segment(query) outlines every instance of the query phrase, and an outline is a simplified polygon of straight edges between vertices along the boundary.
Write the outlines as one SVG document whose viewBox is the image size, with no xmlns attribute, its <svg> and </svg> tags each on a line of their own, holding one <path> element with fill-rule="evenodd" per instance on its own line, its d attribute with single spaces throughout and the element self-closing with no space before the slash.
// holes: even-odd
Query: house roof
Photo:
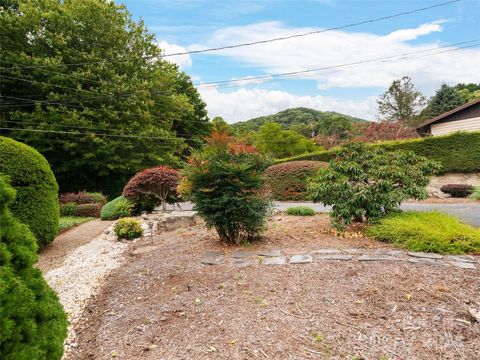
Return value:
<svg viewBox="0 0 480 360">
<path fill-rule="evenodd" d="M 415 128 L 419 129 L 447 117 L 455 113 L 470 107 L 477 104 L 480 104 L 480 98 L 460 106 L 449 111 L 439 115 L 422 123 Z"/>
</svg>

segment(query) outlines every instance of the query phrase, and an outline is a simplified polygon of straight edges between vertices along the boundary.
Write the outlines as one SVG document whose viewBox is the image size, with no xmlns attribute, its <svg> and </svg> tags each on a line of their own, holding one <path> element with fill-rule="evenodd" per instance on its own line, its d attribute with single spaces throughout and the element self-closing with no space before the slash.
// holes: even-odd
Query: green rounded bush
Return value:
<svg viewBox="0 0 480 360">
<path fill-rule="evenodd" d="M 58 186 L 55 178 L 46 159 L 34 149 L 24 144 L 9 138 L 4 137 L 0 137 L 0 174 L 8 177 L 11 185 L 16 191 L 17 195 L 16 199 L 10 207 L 13 214 L 23 223 L 29 226 L 36 238 L 40 248 L 52 242 L 58 232 L 59 216 L 58 193 Z"/>
<path fill-rule="evenodd" d="M 327 167 L 328 163 L 317 161 L 293 161 L 271 166 L 265 171 L 266 179 L 266 187 L 271 193 L 273 198 L 280 201 L 291 200 L 295 201 L 304 200 L 310 200 L 311 196 L 307 188 L 308 179 L 315 174 L 318 169 L 323 167 Z"/>
<path fill-rule="evenodd" d="M 130 240 L 143 236 L 143 230 L 140 221 L 134 218 L 122 218 L 115 224 L 114 229 L 115 233 L 119 239 L 126 239 Z"/>
<path fill-rule="evenodd" d="M 315 210 L 309 207 L 303 206 L 296 206 L 292 207 L 289 207 L 286 211 L 287 215 L 304 216 L 313 216 L 316 214 Z"/>
<path fill-rule="evenodd" d="M 64 340 L 67 334 L 67 318 L 57 296 L 50 288 L 42 276 L 41 272 L 33 266 L 37 259 L 37 244 L 34 236 L 27 226 L 19 222 L 17 218 L 13 216 L 8 207 L 12 203 L 15 196 L 15 190 L 8 185 L 5 178 L 0 177 L 0 305 L 0 352 L 2 360 L 18 360 L 41 359 L 58 360 L 62 358 Z"/>
<path fill-rule="evenodd" d="M 115 220 L 120 218 L 129 216 L 132 214 L 134 206 L 133 203 L 122 195 L 105 204 L 101 210 L 100 216 L 102 220 Z"/>
</svg>

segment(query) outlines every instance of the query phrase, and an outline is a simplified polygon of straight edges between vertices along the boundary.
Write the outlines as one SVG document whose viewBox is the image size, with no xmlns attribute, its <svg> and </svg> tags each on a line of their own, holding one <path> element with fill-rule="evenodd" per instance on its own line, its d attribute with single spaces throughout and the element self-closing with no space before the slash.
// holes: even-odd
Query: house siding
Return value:
<svg viewBox="0 0 480 360">
<path fill-rule="evenodd" d="M 457 131 L 480 131 L 480 117 L 474 117 L 476 118 L 462 119 L 464 120 L 447 121 L 443 122 L 435 123 L 431 125 L 431 133 L 433 136 L 444 135 Z"/>
</svg>

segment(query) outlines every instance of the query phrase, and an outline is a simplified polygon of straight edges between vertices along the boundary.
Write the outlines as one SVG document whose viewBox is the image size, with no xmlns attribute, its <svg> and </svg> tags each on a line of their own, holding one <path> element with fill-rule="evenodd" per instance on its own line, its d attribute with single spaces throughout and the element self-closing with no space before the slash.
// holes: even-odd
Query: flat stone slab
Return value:
<svg viewBox="0 0 480 360">
<path fill-rule="evenodd" d="M 266 251 L 261 251 L 257 252 L 258 257 L 259 256 L 266 257 L 281 257 L 282 255 L 282 254 L 281 250 L 275 249 L 276 250 Z"/>
<path fill-rule="evenodd" d="M 433 265 L 448 266 L 448 264 L 443 261 L 444 260 L 425 258 L 409 258 L 407 262 L 414 263 L 424 264 Z"/>
<path fill-rule="evenodd" d="M 460 262 L 475 263 L 475 257 L 468 255 L 450 255 L 446 257 L 446 260 L 451 261 Z"/>
<path fill-rule="evenodd" d="M 315 260 L 331 260 L 348 261 L 352 259 L 353 257 L 353 255 L 340 254 L 331 254 L 329 255 L 325 255 L 317 256 L 316 255 Z"/>
<path fill-rule="evenodd" d="M 240 251 L 234 251 L 231 255 L 232 258 L 245 258 L 252 257 L 253 255 L 253 253 L 251 252 L 239 250 Z"/>
<path fill-rule="evenodd" d="M 207 251 L 201 261 L 202 264 L 209 265 L 219 265 L 224 263 L 224 253 L 220 251 Z"/>
<path fill-rule="evenodd" d="M 474 264 L 469 262 L 453 261 L 452 261 L 448 263 L 455 267 L 462 269 L 464 269 L 475 270 L 476 268 Z"/>
<path fill-rule="evenodd" d="M 430 259 L 442 259 L 443 257 L 442 255 L 433 253 L 415 252 L 408 252 L 407 254 L 412 257 Z"/>
<path fill-rule="evenodd" d="M 367 252 L 367 250 L 351 248 L 344 248 L 346 249 L 341 249 L 342 251 L 350 254 L 363 254 Z"/>
<path fill-rule="evenodd" d="M 335 248 L 325 248 L 323 249 L 319 249 L 315 251 L 311 252 L 314 254 L 339 254 L 343 252 L 339 249 Z"/>
<path fill-rule="evenodd" d="M 389 255 L 385 255 L 379 254 L 377 255 L 363 255 L 358 258 L 359 261 L 400 261 L 401 259 L 396 258 Z"/>
<path fill-rule="evenodd" d="M 257 263 L 258 262 L 251 258 L 232 258 L 232 264 L 236 266 L 246 266 L 253 265 Z"/>
<path fill-rule="evenodd" d="M 265 265 L 282 265 L 286 264 L 286 258 L 284 257 L 264 257 L 261 263 Z"/>
<path fill-rule="evenodd" d="M 292 264 L 299 264 L 310 263 L 314 260 L 313 259 L 311 255 L 295 255 L 291 257 L 289 263 Z"/>
</svg>

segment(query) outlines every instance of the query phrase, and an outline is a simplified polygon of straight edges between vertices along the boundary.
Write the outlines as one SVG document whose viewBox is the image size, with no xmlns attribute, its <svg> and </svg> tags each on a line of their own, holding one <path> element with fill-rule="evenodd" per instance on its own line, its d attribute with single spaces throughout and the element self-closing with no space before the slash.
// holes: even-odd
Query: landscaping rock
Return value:
<svg viewBox="0 0 480 360">
<path fill-rule="evenodd" d="M 224 263 L 224 253 L 220 251 L 207 251 L 202 259 L 201 263 L 205 265 L 219 265 Z"/>
<path fill-rule="evenodd" d="M 290 264 L 298 264 L 311 263 L 313 260 L 312 256 L 307 254 L 308 255 L 295 255 L 290 258 Z"/>
<path fill-rule="evenodd" d="M 320 249 L 313 252 L 313 254 L 338 254 L 342 252 L 340 249 L 334 248 L 327 248 L 323 249 Z"/>
<path fill-rule="evenodd" d="M 412 257 L 430 259 L 442 259 L 443 257 L 442 255 L 433 253 L 415 252 L 408 252 L 407 254 Z"/>
<path fill-rule="evenodd" d="M 451 261 L 460 262 L 475 263 L 475 257 L 468 255 L 451 255 L 446 257 L 446 260 Z"/>
<path fill-rule="evenodd" d="M 284 257 L 266 257 L 262 259 L 262 264 L 267 265 L 282 265 L 286 264 L 286 258 Z"/>
<path fill-rule="evenodd" d="M 247 258 L 243 257 L 244 258 L 232 258 L 232 264 L 236 266 L 246 266 L 253 265 L 257 263 L 258 262 L 251 258 Z"/>
<path fill-rule="evenodd" d="M 278 257 L 282 256 L 282 254 L 281 250 L 275 249 L 276 250 L 266 251 L 260 251 L 256 254 L 259 256 L 268 257 Z"/>
<path fill-rule="evenodd" d="M 474 270 L 476 269 L 475 265 L 473 263 L 458 261 L 453 261 L 449 262 L 451 265 L 461 269 L 465 269 Z"/>
<path fill-rule="evenodd" d="M 389 255 L 384 255 L 380 254 L 376 255 L 375 254 L 371 255 L 364 255 L 360 256 L 358 260 L 361 261 L 400 261 L 401 259 L 396 258 Z"/>
<path fill-rule="evenodd" d="M 238 250 L 240 251 L 234 251 L 231 256 L 233 258 L 245 258 L 252 257 L 253 255 L 253 253 L 246 251 Z"/>
<path fill-rule="evenodd" d="M 424 258 L 410 258 L 409 257 L 408 262 L 412 263 L 427 264 L 431 265 L 448 266 L 444 261 L 436 259 Z"/>
<path fill-rule="evenodd" d="M 330 255 L 325 255 L 317 256 L 316 255 L 315 260 L 333 260 L 348 261 L 352 259 L 353 257 L 353 255 L 338 254 L 332 254 Z"/>
</svg>

